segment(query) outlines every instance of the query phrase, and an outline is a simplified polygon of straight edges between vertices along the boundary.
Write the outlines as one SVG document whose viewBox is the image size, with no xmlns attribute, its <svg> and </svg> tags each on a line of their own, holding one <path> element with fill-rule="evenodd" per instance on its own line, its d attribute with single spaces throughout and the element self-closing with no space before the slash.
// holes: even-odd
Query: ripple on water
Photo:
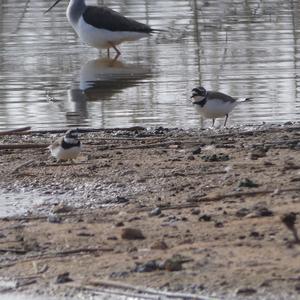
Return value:
<svg viewBox="0 0 300 300">
<path fill-rule="evenodd" d="M 117 0 L 111 4 L 111 8 L 156 28 L 168 28 L 169 31 L 132 43 L 121 45 L 122 55 L 116 65 L 105 58 L 105 51 L 99 56 L 98 51 L 81 44 L 65 17 L 66 3 L 57 6 L 47 15 L 42 14 L 49 6 L 48 0 L 22 1 L 13 0 L 0 4 L 0 129 L 29 125 L 38 128 L 57 128 L 69 126 L 123 127 L 132 125 L 182 127 L 197 127 L 201 125 L 201 120 L 188 100 L 193 86 L 200 84 L 210 89 L 216 89 L 232 95 L 253 97 L 256 101 L 242 104 L 231 115 L 228 124 L 296 121 L 300 121 L 299 80 L 299 62 L 300 2 L 264 1 L 234 1 L 218 1 L 182 0 L 172 1 L 134 0 L 125 2 Z M 56 101 L 49 101 L 47 94 L 51 95 Z"/>
</svg>

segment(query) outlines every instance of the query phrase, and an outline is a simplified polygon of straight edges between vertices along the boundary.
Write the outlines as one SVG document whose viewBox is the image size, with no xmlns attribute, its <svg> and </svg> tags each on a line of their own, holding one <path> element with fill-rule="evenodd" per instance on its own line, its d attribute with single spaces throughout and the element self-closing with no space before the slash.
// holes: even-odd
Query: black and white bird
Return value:
<svg viewBox="0 0 300 300">
<path fill-rule="evenodd" d="M 195 106 L 198 112 L 205 118 L 209 118 L 213 120 L 213 127 L 216 118 L 220 118 L 225 117 L 224 126 L 226 126 L 227 121 L 229 113 L 234 109 L 234 107 L 240 103 L 250 100 L 252 98 L 234 98 L 230 96 L 220 92 L 212 91 L 208 91 L 202 86 L 192 89 L 192 97 L 191 95 L 192 102 Z"/>
<path fill-rule="evenodd" d="M 66 132 L 64 136 L 59 138 L 55 141 L 48 147 L 50 151 L 52 156 L 56 158 L 57 161 L 63 161 L 76 159 L 79 154 L 80 154 L 81 150 L 81 143 L 79 139 L 78 138 L 78 130 L 76 129 L 71 129 Z"/>
<path fill-rule="evenodd" d="M 125 41 L 134 41 L 147 36 L 156 31 L 164 31 L 162 30 L 154 29 L 147 25 L 126 17 L 115 11 L 107 7 L 101 6 L 87 6 L 84 0 L 70 0 L 66 14 L 69 22 L 83 42 L 93 47 L 100 49 L 108 49 L 113 48 L 116 52 L 118 57 L 121 53 L 116 46 Z M 49 11 L 62 0 L 57 0 L 45 13 Z"/>
</svg>

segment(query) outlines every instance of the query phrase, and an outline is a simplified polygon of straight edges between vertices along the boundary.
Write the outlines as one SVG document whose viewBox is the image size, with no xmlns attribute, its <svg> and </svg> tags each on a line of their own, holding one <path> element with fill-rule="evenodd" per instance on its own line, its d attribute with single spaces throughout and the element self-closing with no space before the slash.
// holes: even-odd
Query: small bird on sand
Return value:
<svg viewBox="0 0 300 300">
<path fill-rule="evenodd" d="M 218 118 L 225 117 L 224 126 L 225 128 L 229 114 L 237 104 L 250 100 L 252 98 L 234 98 L 230 96 L 220 92 L 212 91 L 208 91 L 202 86 L 192 89 L 192 97 L 191 95 L 192 102 L 195 106 L 197 110 L 203 117 L 207 118 L 211 118 L 213 121 L 213 126 L 214 128 L 215 119 Z"/>
<path fill-rule="evenodd" d="M 134 41 L 144 37 L 150 36 L 150 34 L 156 31 L 163 31 L 165 30 L 154 29 L 147 25 L 126 17 L 115 11 L 107 7 L 101 6 L 92 6 L 86 5 L 85 0 L 70 0 L 66 13 L 69 22 L 83 42 L 93 47 L 100 49 L 108 49 L 108 54 L 111 47 L 117 52 L 116 59 L 121 53 L 116 46 L 125 41 Z M 57 0 L 45 13 L 49 12 L 52 8 L 58 4 L 61 0 Z"/>
<path fill-rule="evenodd" d="M 78 138 L 78 130 L 76 129 L 69 129 L 64 136 L 59 138 L 55 141 L 48 147 L 50 151 L 52 156 L 56 158 L 57 161 L 61 161 L 72 160 L 74 159 L 80 154 L 81 150 L 81 143 L 79 139 Z"/>
</svg>

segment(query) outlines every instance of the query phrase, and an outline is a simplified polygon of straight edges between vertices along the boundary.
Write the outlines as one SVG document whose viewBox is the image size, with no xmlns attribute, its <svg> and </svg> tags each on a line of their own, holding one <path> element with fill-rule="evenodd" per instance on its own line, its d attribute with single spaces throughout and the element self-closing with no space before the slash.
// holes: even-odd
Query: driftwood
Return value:
<svg viewBox="0 0 300 300">
<path fill-rule="evenodd" d="M 26 166 L 28 166 L 34 162 L 36 160 L 30 160 L 26 162 L 19 165 L 11 171 L 11 175 L 12 174 L 18 171 L 22 168 Z"/>
<path fill-rule="evenodd" d="M 24 134 L 24 131 L 28 131 L 32 128 L 28 126 L 27 127 L 23 127 L 15 129 L 3 131 L 0 131 L 0 136 L 11 135 L 13 135 L 17 133 L 21 133 Z"/>
<path fill-rule="evenodd" d="M 50 145 L 48 144 L 38 144 L 30 143 L 28 144 L 0 144 L 0 150 L 7 150 L 24 149 L 29 149 L 42 148 L 46 148 Z"/>
<path fill-rule="evenodd" d="M 155 296 L 154 300 L 158 297 L 168 297 L 168 299 L 176 299 L 189 300 L 187 299 L 196 300 L 212 300 L 216 298 L 211 298 L 192 294 L 182 293 L 176 293 L 158 290 L 152 288 L 148 288 L 140 286 L 133 285 L 121 282 L 112 281 L 106 280 L 102 280 L 98 281 L 91 282 L 85 286 L 71 284 L 71 286 L 75 287 L 82 290 L 86 290 L 96 294 L 101 294 L 110 292 L 110 293 L 122 295 L 127 296 L 136 297 L 144 299 L 154 299 L 150 296 Z M 98 287 L 107 287 L 111 288 L 110 290 L 102 289 Z M 129 294 L 128 290 L 136 293 L 133 294 Z"/>
<path fill-rule="evenodd" d="M 237 198 L 245 196 L 251 197 L 259 195 L 270 194 L 274 193 L 274 190 L 254 190 L 256 191 L 251 191 L 239 192 L 224 194 L 223 195 L 209 196 L 200 197 L 186 204 L 174 205 L 172 205 L 164 207 L 160 207 L 162 211 L 163 210 L 183 209 L 197 207 L 204 202 L 209 202 L 222 200 L 228 198 Z M 153 210 L 153 207 L 144 207 L 146 208 L 135 209 L 128 211 L 131 213 L 143 212 L 147 212 Z M 291 192 L 295 191 L 296 192 L 300 191 L 300 187 L 298 188 L 292 188 L 282 189 L 278 191 L 278 193 Z"/>
<path fill-rule="evenodd" d="M 10 257 L 10 261 L 11 263 L 0 265 L 0 269 L 13 266 L 18 263 L 30 262 L 38 260 L 42 260 L 47 259 L 63 257 L 71 255 L 84 255 L 98 252 L 102 251 L 103 252 L 109 252 L 114 250 L 114 248 L 104 248 L 99 247 L 95 248 L 82 248 L 66 250 L 62 251 L 43 253 L 35 254 L 37 255 L 28 256 L 24 259 L 18 259 L 18 257 Z M 0 253 L 13 253 L 22 255 L 27 254 L 31 251 L 29 251 L 16 249 L 10 249 L 0 249 Z"/>
</svg>

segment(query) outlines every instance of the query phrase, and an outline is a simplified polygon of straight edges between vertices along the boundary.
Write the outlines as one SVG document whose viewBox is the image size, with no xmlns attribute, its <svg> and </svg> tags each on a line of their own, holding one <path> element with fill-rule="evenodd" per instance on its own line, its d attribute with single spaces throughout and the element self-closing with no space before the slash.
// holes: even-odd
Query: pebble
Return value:
<svg viewBox="0 0 300 300">
<path fill-rule="evenodd" d="M 159 265 L 156 260 L 152 260 L 142 264 L 137 264 L 135 268 L 134 267 L 134 272 L 142 273 L 147 272 L 151 272 L 155 271 L 159 269 Z"/>
<path fill-rule="evenodd" d="M 245 296 L 252 295 L 258 292 L 257 291 L 257 290 L 253 288 L 249 287 L 245 287 L 247 288 L 241 288 L 236 291 L 237 296 L 238 295 L 242 295 Z"/>
<path fill-rule="evenodd" d="M 260 185 L 247 178 L 244 179 L 239 182 L 238 188 L 239 187 L 243 187 L 254 188 L 259 186 Z"/>
<path fill-rule="evenodd" d="M 219 154 L 206 155 L 201 157 L 205 162 L 211 162 L 226 161 L 230 160 L 230 159 L 229 155 L 223 153 L 219 153 Z"/>
<path fill-rule="evenodd" d="M 151 249 L 156 250 L 164 250 L 168 249 L 168 245 L 163 241 L 155 241 L 150 247 Z"/>
<path fill-rule="evenodd" d="M 174 258 L 169 258 L 171 259 L 168 259 L 160 266 L 164 269 L 171 272 L 175 271 L 179 271 L 182 270 L 182 260 Z"/>
<path fill-rule="evenodd" d="M 193 155 L 197 155 L 201 153 L 202 152 L 202 148 L 201 147 L 197 147 L 193 149 L 192 152 Z"/>
<path fill-rule="evenodd" d="M 49 213 L 48 217 L 47 219 L 49 223 L 61 223 L 61 217 L 53 213 Z"/>
<path fill-rule="evenodd" d="M 55 282 L 57 284 L 61 284 L 66 283 L 72 281 L 74 281 L 68 276 L 70 275 L 69 272 L 65 272 L 65 273 L 60 274 L 56 277 Z"/>
<path fill-rule="evenodd" d="M 212 220 L 210 219 L 212 219 L 210 215 L 204 214 L 200 216 L 198 220 L 201 221 L 203 221 L 208 222 Z"/>
<path fill-rule="evenodd" d="M 123 228 L 121 234 L 122 239 L 132 240 L 141 239 L 145 239 L 145 237 L 140 229 L 132 228 Z"/>
<path fill-rule="evenodd" d="M 150 211 L 148 215 L 149 215 L 149 217 L 157 216 L 161 214 L 161 209 L 158 207 L 155 208 L 151 211 Z"/>
<path fill-rule="evenodd" d="M 251 212 L 250 209 L 246 208 L 242 208 L 238 210 L 237 210 L 235 214 L 237 217 L 244 217 L 250 213 Z"/>
</svg>

